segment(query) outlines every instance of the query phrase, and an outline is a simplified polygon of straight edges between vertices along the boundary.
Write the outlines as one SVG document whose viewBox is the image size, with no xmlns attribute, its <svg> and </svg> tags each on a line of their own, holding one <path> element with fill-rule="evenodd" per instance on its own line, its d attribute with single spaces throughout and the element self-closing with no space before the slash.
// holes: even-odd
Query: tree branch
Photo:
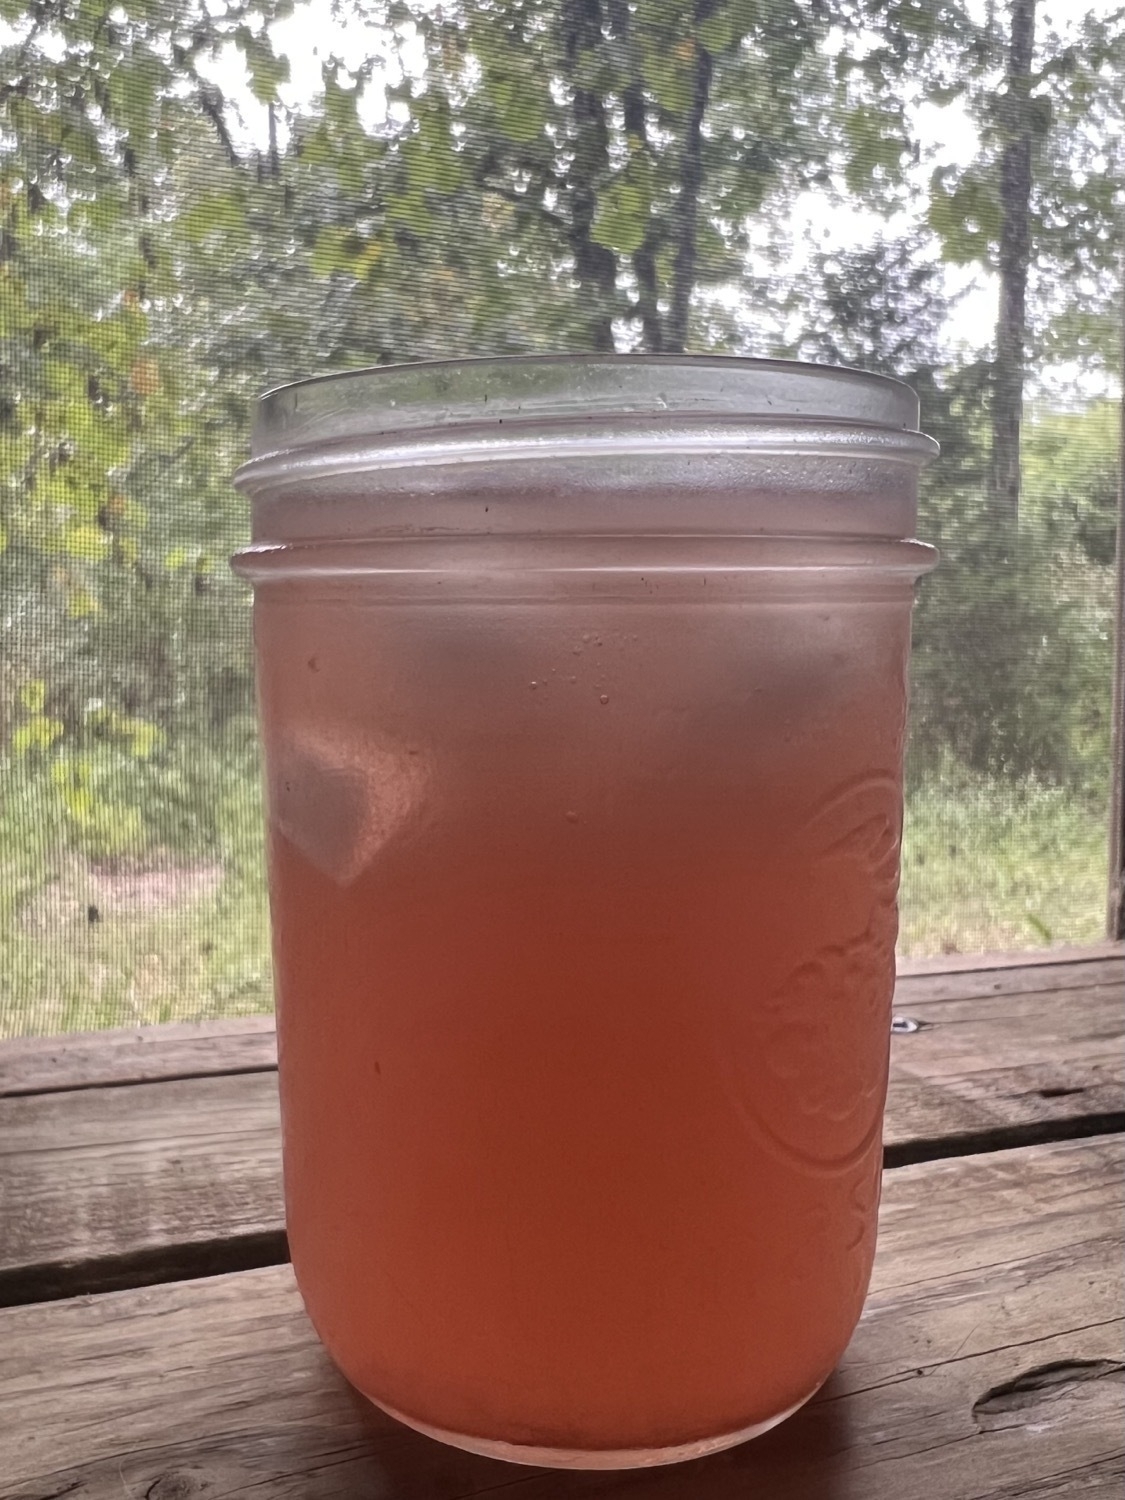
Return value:
<svg viewBox="0 0 1125 1500">
<path fill-rule="evenodd" d="M 592 231 L 597 208 L 597 186 L 608 170 L 608 130 L 603 97 L 576 82 L 581 57 L 602 43 L 601 0 L 564 0 L 562 11 L 563 57 L 572 82 L 572 113 L 575 130 L 574 151 L 567 177 L 570 217 L 568 233 L 580 290 L 589 303 L 586 332 L 589 347 L 596 352 L 614 352 L 613 316 L 616 293 L 617 263 L 614 252 L 594 239 Z"/>
<path fill-rule="evenodd" d="M 661 353 L 664 347 L 664 333 L 660 308 L 655 254 L 661 240 L 659 232 L 652 223 L 650 210 L 650 222 L 643 241 L 630 259 L 638 288 L 638 296 L 633 311 L 641 323 L 644 346 L 648 353 Z M 622 92 L 623 121 L 627 137 L 635 138 L 644 149 L 648 144 L 646 103 L 643 85 L 631 66 L 629 80 Z M 608 0 L 608 12 L 611 32 L 616 40 L 628 47 L 630 18 L 628 0 Z"/>
<path fill-rule="evenodd" d="M 241 160 L 235 148 L 222 112 L 222 97 L 216 89 L 206 84 L 201 84 L 198 97 L 204 113 L 211 121 L 227 156 L 230 166 L 238 168 L 241 164 Z"/>
<path fill-rule="evenodd" d="M 712 57 L 696 38 L 694 73 L 691 102 L 686 123 L 680 174 L 680 191 L 676 209 L 678 235 L 673 267 L 669 315 L 667 324 L 666 347 L 669 352 L 683 352 L 687 338 L 691 298 L 696 278 L 698 206 L 703 180 L 702 149 L 702 127 L 709 99 L 713 70 Z M 714 7 L 713 0 L 698 0 L 695 10 L 696 26 L 710 15 Z"/>
<path fill-rule="evenodd" d="M 1031 66 L 1033 62 L 1036 0 L 1013 0 L 1007 76 L 1000 106 L 1005 141 L 1000 166 L 1001 223 L 998 255 L 1000 288 L 992 401 L 992 460 L 989 489 L 994 514 L 1013 528 L 1017 523 L 1020 499 L 1020 434 L 1026 358 L 1026 295 L 1031 252 L 1030 203 L 1032 188 L 1032 145 L 1030 107 Z"/>
<path fill-rule="evenodd" d="M 504 200 L 532 212 L 556 229 L 566 233 L 569 229 L 567 221 L 531 195 L 491 181 L 482 173 L 477 173 L 475 179 L 478 187 L 484 192 L 491 193 Z"/>
</svg>

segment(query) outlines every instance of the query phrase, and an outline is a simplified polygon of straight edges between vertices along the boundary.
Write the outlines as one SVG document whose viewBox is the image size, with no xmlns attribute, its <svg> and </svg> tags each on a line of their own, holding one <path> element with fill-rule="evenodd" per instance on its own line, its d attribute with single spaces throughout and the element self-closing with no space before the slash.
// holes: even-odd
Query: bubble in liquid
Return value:
<svg viewBox="0 0 1125 1500">
<path fill-rule="evenodd" d="M 576 823 L 579 821 L 579 816 L 577 812 L 573 810 L 567 810 L 565 815 L 567 822 Z"/>
<path fill-rule="evenodd" d="M 609 695 L 604 693 L 599 696 L 599 702 L 603 705 L 607 705 L 609 702 Z"/>
<path fill-rule="evenodd" d="M 529 686 L 532 691 L 536 690 L 538 686 L 538 682 L 536 680 L 532 680 L 529 685 Z"/>
</svg>

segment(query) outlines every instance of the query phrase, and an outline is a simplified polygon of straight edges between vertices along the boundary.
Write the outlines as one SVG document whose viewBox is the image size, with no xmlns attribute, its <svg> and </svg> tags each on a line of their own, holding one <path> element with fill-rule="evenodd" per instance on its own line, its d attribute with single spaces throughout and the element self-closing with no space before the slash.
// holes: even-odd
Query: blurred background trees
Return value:
<svg viewBox="0 0 1125 1500">
<path fill-rule="evenodd" d="M 1125 11 L 1031 0 L 531 0 L 348 0 L 336 9 L 284 0 L 154 0 L 124 9 L 102 0 L 0 0 L 0 584 L 6 644 L 0 669 L 0 915 L 10 1027 L 267 1004 L 247 599 L 225 568 L 246 520 L 228 477 L 244 454 L 254 395 L 271 382 L 368 363 L 452 354 L 555 350 L 714 351 L 841 361 L 909 379 L 944 458 L 926 479 L 921 530 L 946 557 L 918 610 L 910 778 L 918 813 L 907 860 L 906 939 L 915 950 L 1096 936 L 1102 898 L 1125 211 Z M 113 921 L 114 875 L 215 869 L 206 898 L 166 895 Z M 180 955 L 154 984 L 141 983 L 154 944 Z M 973 850 L 948 828 L 984 824 Z M 90 930 L 51 940 L 77 911 Z"/>
</svg>

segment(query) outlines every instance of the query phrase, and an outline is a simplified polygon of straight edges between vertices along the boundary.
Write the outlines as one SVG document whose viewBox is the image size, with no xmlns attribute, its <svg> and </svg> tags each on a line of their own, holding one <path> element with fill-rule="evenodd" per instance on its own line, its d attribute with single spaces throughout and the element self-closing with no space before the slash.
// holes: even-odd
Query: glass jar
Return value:
<svg viewBox="0 0 1125 1500">
<path fill-rule="evenodd" d="M 893 982 L 910 620 L 914 582 L 935 556 L 913 536 L 918 471 L 937 447 L 917 431 L 918 400 L 900 383 L 847 370 L 725 358 L 611 357 L 466 361 L 381 368 L 287 386 L 263 398 L 252 458 L 236 479 L 253 504 L 253 541 L 234 564 L 252 583 L 267 788 L 287 1217 L 295 1273 L 313 1323 L 340 1368 L 371 1401 L 423 1432 L 490 1455 L 559 1466 L 626 1467 L 703 1455 L 763 1431 L 809 1399 L 839 1360 L 862 1308 L 874 1251 Z"/>
</svg>

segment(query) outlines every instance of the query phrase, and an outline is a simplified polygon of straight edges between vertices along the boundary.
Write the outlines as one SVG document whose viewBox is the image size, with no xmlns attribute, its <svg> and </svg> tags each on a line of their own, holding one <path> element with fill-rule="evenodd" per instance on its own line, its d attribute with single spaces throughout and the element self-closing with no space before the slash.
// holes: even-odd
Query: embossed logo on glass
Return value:
<svg viewBox="0 0 1125 1500">
<path fill-rule="evenodd" d="M 872 775 L 838 788 L 813 814 L 796 837 L 794 870 L 808 879 L 810 897 L 852 913 L 846 933 L 832 912 L 810 910 L 809 927 L 836 931 L 773 986 L 765 1002 L 761 1023 L 762 1063 L 783 1090 L 770 1090 L 768 1097 L 784 1099 L 787 1107 L 756 1111 L 757 1121 L 775 1149 L 804 1165 L 822 1170 L 843 1169 L 858 1162 L 878 1138 L 885 1087 L 889 1037 L 889 1005 L 893 988 L 901 809 L 900 785 L 891 775 Z"/>
</svg>

